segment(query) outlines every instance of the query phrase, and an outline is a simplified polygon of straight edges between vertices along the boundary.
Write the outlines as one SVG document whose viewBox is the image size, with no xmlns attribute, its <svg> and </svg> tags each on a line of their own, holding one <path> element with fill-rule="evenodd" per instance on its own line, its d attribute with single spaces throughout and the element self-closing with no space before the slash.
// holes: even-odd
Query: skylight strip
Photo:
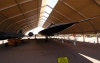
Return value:
<svg viewBox="0 0 100 63">
<path fill-rule="evenodd" d="M 41 23 L 41 20 L 39 20 L 38 27 L 42 27 L 45 22 L 49 16 L 49 15 L 52 11 L 54 9 L 52 9 L 47 6 L 43 8 L 42 7 L 40 13 L 41 12 L 43 12 L 43 11 L 48 13 L 49 14 L 43 13 L 42 16 L 46 16 L 47 18 L 46 17 L 44 23 Z M 42 2 L 42 6 L 44 5 L 48 5 L 53 8 L 54 8 L 58 1 L 59 0 L 43 0 Z M 45 3 L 44 4 L 44 2 L 45 2 Z M 44 17 L 43 18 L 44 20 Z"/>
</svg>

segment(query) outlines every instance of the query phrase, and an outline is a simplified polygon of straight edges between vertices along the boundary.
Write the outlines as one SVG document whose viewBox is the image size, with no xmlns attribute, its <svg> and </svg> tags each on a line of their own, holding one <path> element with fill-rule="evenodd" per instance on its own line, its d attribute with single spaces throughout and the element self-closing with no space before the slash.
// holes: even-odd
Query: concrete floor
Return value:
<svg viewBox="0 0 100 63">
<path fill-rule="evenodd" d="M 96 59 L 100 60 L 100 45 L 89 44 L 77 43 L 77 44 L 75 47 L 72 43 L 68 43 L 68 41 L 66 41 L 62 44 L 60 40 L 55 41 L 53 40 L 49 40 L 49 42 L 45 42 L 42 38 L 41 40 L 25 40 L 25 43 L 18 45 L 20 46 L 14 47 L 12 46 L 8 47 L 4 47 L 4 45 L 1 45 L 0 48 L 0 63 L 57 63 L 57 58 L 60 57 L 68 57 L 68 59 L 69 63 L 92 63 L 92 62 L 78 54 L 79 53 L 81 53 L 87 55 Z"/>
</svg>

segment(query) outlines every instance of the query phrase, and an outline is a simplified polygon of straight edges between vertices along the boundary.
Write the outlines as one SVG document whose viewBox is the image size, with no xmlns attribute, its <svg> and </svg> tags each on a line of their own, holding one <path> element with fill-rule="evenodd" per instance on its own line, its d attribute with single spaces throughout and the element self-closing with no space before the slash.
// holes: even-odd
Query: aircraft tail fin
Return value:
<svg viewBox="0 0 100 63">
<path fill-rule="evenodd" d="M 53 23 L 52 23 L 45 28 L 49 28 L 51 26 L 55 24 Z"/>
<path fill-rule="evenodd" d="M 21 29 L 17 32 L 19 33 L 23 33 L 23 30 Z"/>
</svg>

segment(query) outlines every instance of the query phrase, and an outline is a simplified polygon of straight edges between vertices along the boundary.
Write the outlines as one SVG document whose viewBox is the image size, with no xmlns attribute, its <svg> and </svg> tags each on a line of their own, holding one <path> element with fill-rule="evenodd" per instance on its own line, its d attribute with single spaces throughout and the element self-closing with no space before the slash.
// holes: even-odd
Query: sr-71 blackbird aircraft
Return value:
<svg viewBox="0 0 100 63">
<path fill-rule="evenodd" d="M 59 32 L 70 27 L 71 26 L 81 22 L 88 21 L 94 18 L 89 18 L 87 19 L 86 19 L 76 22 L 65 23 L 59 24 L 51 24 L 45 29 L 39 32 L 39 34 L 45 35 L 46 37 L 47 39 L 49 35 L 50 36 L 54 35 L 54 34 Z M 15 38 L 20 38 L 25 36 L 22 32 L 22 28 L 18 33 L 14 33 L 6 32 L 0 32 L 0 40 L 10 39 Z M 33 35 L 32 33 L 31 35 Z"/>
<path fill-rule="evenodd" d="M 5 43 L 5 47 L 9 47 L 7 46 L 12 45 L 18 46 L 17 45 L 22 42 L 21 39 L 21 37 L 24 37 L 24 34 L 22 33 L 22 29 L 17 33 L 5 32 L 0 32 L 0 40 L 3 40 L 8 39 L 8 41 L 9 42 Z"/>
<path fill-rule="evenodd" d="M 45 29 L 39 32 L 39 34 L 41 34 L 45 36 L 46 36 L 46 41 L 48 41 L 48 36 L 53 36 L 54 34 L 59 32 L 72 26 L 73 25 L 74 25 L 81 22 L 92 20 L 94 18 L 87 18 L 89 19 L 85 19 L 80 21 L 67 23 L 57 24 L 52 24 L 54 23 L 51 24 Z"/>
<path fill-rule="evenodd" d="M 90 18 L 76 22 L 65 23 L 59 24 L 51 24 L 45 29 L 39 32 L 41 34 L 46 36 L 50 36 L 54 35 L 54 34 L 59 32 L 72 26 L 73 25 L 74 25 L 81 22 L 88 21 L 94 18 Z"/>
<path fill-rule="evenodd" d="M 5 32 L 0 32 L 0 40 L 10 39 L 15 38 L 20 38 L 26 36 L 22 33 L 22 29 L 17 33 Z"/>
</svg>

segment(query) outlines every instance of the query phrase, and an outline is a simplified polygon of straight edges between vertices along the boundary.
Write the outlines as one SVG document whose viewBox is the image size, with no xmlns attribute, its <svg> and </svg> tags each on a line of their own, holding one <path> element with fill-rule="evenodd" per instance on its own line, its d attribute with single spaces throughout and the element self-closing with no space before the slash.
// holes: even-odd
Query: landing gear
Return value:
<svg viewBox="0 0 100 63">
<path fill-rule="evenodd" d="M 37 39 L 36 36 L 35 34 L 35 39 Z"/>
<path fill-rule="evenodd" d="M 5 47 L 8 47 L 8 43 L 5 43 Z"/>
<path fill-rule="evenodd" d="M 18 46 L 18 43 L 16 42 L 14 43 L 15 47 Z"/>
<path fill-rule="evenodd" d="M 48 42 L 48 36 L 46 36 L 45 42 Z"/>
</svg>

